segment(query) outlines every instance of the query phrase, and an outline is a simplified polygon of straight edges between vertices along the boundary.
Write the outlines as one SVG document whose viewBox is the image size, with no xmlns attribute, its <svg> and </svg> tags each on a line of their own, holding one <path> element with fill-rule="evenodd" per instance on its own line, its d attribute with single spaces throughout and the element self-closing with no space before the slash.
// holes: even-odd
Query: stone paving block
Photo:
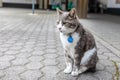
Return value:
<svg viewBox="0 0 120 80">
<path fill-rule="evenodd" d="M 58 55 L 56 54 L 46 54 L 43 56 L 47 59 L 54 59 L 58 57 Z"/>
<path fill-rule="evenodd" d="M 98 78 L 100 80 L 112 80 L 112 74 L 108 73 L 110 72 L 102 71 L 98 71 L 94 73 L 94 76 Z"/>
<path fill-rule="evenodd" d="M 108 60 L 111 60 L 116 62 L 120 62 L 120 58 L 116 57 L 113 57 Z"/>
<path fill-rule="evenodd" d="M 21 52 L 15 56 L 17 57 L 15 58 L 27 58 L 31 56 L 33 54 L 26 52 Z"/>
<path fill-rule="evenodd" d="M 25 72 L 20 75 L 20 78 L 23 80 L 37 80 L 43 76 L 43 73 L 38 70 L 29 70 Z"/>
<path fill-rule="evenodd" d="M 104 59 L 108 59 L 110 57 L 103 55 L 98 55 L 98 58 L 104 60 Z"/>
<path fill-rule="evenodd" d="M 0 45 L 2 45 L 4 42 L 5 41 L 0 41 Z"/>
<path fill-rule="evenodd" d="M 45 52 L 41 50 L 34 50 L 31 54 L 35 56 L 40 56 L 45 54 Z"/>
<path fill-rule="evenodd" d="M 115 45 L 114 45 L 119 51 L 120 49 L 120 43 Z"/>
<path fill-rule="evenodd" d="M 56 66 L 63 72 L 65 68 L 65 64 L 60 63 Z"/>
<path fill-rule="evenodd" d="M 30 61 L 28 59 L 24 58 L 17 58 L 11 62 L 13 65 L 24 65 L 28 63 Z"/>
<path fill-rule="evenodd" d="M 57 52 L 58 50 L 59 55 L 64 55 L 64 49 L 60 47 L 57 47 Z"/>
<path fill-rule="evenodd" d="M 3 54 L 19 54 L 19 51 L 15 50 L 8 50 L 8 51 Z"/>
<path fill-rule="evenodd" d="M 61 52 L 56 53 L 60 56 L 63 56 L 64 59 L 64 52 L 63 51 Z"/>
<path fill-rule="evenodd" d="M 28 42 L 24 43 L 28 45 L 29 44 L 33 45 L 37 42 L 32 41 L 30 42 L 26 41 Z"/>
<path fill-rule="evenodd" d="M 47 44 L 46 48 L 49 49 L 55 49 L 57 47 L 55 46 L 49 46 L 51 45 L 48 46 Z"/>
<path fill-rule="evenodd" d="M 119 72 L 120 70 L 120 63 L 117 63 L 117 64 L 119 68 Z"/>
<path fill-rule="evenodd" d="M 37 38 L 36 44 L 40 45 L 41 44 L 45 44 L 46 46 L 46 42 L 47 38 L 48 37 L 45 36 Z M 45 32 L 44 34 L 46 34 Z M 43 31 L 44 31 L 44 30 L 43 29 Z"/>
<path fill-rule="evenodd" d="M 0 79 L 3 80 L 21 80 L 19 76 L 20 75 L 14 74 L 16 73 L 12 74 L 14 73 L 8 74 L 10 73 L 7 74 L 6 72 L 6 75 L 2 78 Z"/>
<path fill-rule="evenodd" d="M 23 46 L 25 44 L 23 43 L 18 43 L 18 42 L 13 45 L 15 46 Z"/>
<path fill-rule="evenodd" d="M 44 57 L 42 56 L 32 56 L 28 58 L 30 61 L 37 62 L 38 61 L 39 62 L 44 60 Z"/>
<path fill-rule="evenodd" d="M 56 46 L 58 44 L 54 43 L 47 43 L 47 46 Z"/>
<path fill-rule="evenodd" d="M 103 55 L 105 53 L 103 52 L 97 51 L 98 55 Z"/>
<path fill-rule="evenodd" d="M 77 80 L 79 78 L 80 75 L 79 76 L 74 77 L 69 74 L 65 74 L 63 71 L 60 71 L 59 74 L 53 77 L 54 79 L 53 80 Z M 51 80 L 52 80 L 52 79 Z"/>
<path fill-rule="evenodd" d="M 22 52 L 28 52 L 28 53 L 33 51 L 33 49 L 31 48 L 25 48 L 19 51 Z"/>
<path fill-rule="evenodd" d="M 2 68 L 2 70 L 7 68 L 11 66 L 9 65 L 11 65 L 9 61 L 0 61 L 0 71 Z"/>
<path fill-rule="evenodd" d="M 117 56 L 112 53 L 103 53 L 103 55 L 105 55 L 111 58 L 114 57 L 115 57 Z"/>
<path fill-rule="evenodd" d="M 13 46 L 8 49 L 12 50 L 19 50 L 23 48 L 22 46 Z"/>
<path fill-rule="evenodd" d="M 106 66 L 104 71 L 107 71 L 111 73 L 111 74 L 115 74 L 116 72 L 116 67 L 114 66 L 110 67 L 112 66 Z"/>
<path fill-rule="evenodd" d="M 56 66 L 63 71 L 64 70 L 66 66 L 65 67 L 65 63 L 62 62 L 65 62 L 64 56 L 59 56 L 57 59 L 57 61 L 60 63 Z"/>
<path fill-rule="evenodd" d="M 34 50 L 45 50 L 45 49 L 44 45 L 43 47 L 34 47 Z"/>
<path fill-rule="evenodd" d="M 99 51 L 97 52 L 103 52 L 110 53 L 111 51 L 107 49 L 102 48 L 97 50 Z"/>
<path fill-rule="evenodd" d="M 58 51 L 55 49 L 48 49 L 47 48 L 46 53 L 56 53 Z"/>
<path fill-rule="evenodd" d="M 8 48 L 12 46 L 12 44 L 5 44 L 1 45 L 1 47 L 6 48 L 7 47 Z"/>
<path fill-rule="evenodd" d="M 42 47 L 47 45 L 44 43 L 38 43 L 38 42 L 34 45 L 37 47 Z"/>
<path fill-rule="evenodd" d="M 0 78 L 4 76 L 5 76 L 5 72 L 2 70 L 0 70 Z"/>
<path fill-rule="evenodd" d="M 98 78 L 93 76 L 93 73 L 84 73 L 86 74 L 81 74 L 78 78 L 77 80 L 83 80 L 81 79 L 88 80 L 99 80 Z M 101 80 L 103 79 L 99 79 Z"/>
<path fill-rule="evenodd" d="M 96 68 L 97 71 L 101 70 L 102 72 L 105 68 L 105 66 L 99 63 L 97 63 Z"/>
<path fill-rule="evenodd" d="M 55 43 L 57 41 L 53 39 L 54 40 L 47 40 L 48 43 Z"/>
<path fill-rule="evenodd" d="M 57 63 L 56 59 L 45 59 L 43 62 L 44 65 L 47 66 L 57 66 L 58 62 Z"/>
<path fill-rule="evenodd" d="M 6 52 L 8 49 L 9 48 L 4 48 L 0 47 L 0 51 L 2 52 Z"/>
<path fill-rule="evenodd" d="M 45 47 L 47 45 L 45 40 L 41 41 L 42 40 L 37 40 L 35 46 L 36 44 L 36 48 L 37 47 L 41 46 L 39 47 Z"/>
<path fill-rule="evenodd" d="M 46 66 L 40 70 L 47 76 L 55 77 L 58 72 L 61 70 L 55 66 Z"/>
<path fill-rule="evenodd" d="M 34 48 L 36 46 L 34 45 L 24 45 L 24 48 Z"/>
<path fill-rule="evenodd" d="M 13 44 L 17 41 L 10 41 L 10 40 L 5 43 L 7 44 Z"/>
<path fill-rule="evenodd" d="M 41 62 L 35 61 L 33 61 L 31 62 L 26 65 L 27 69 L 39 69 L 43 67 L 43 64 Z"/>
<path fill-rule="evenodd" d="M 3 56 L 5 54 L 2 52 L 0 52 L 0 56 Z"/>
<path fill-rule="evenodd" d="M 1 63 L 3 61 L 10 61 L 16 58 L 14 57 L 16 56 L 10 55 L 3 55 L 5 56 L 1 56 L 0 59 Z"/>
<path fill-rule="evenodd" d="M 112 62 L 113 61 L 107 60 L 99 60 L 100 63 L 105 66 L 114 66 Z"/>
<path fill-rule="evenodd" d="M 19 74 L 25 71 L 26 70 L 24 66 L 13 66 L 8 68 L 4 71 L 8 74 L 8 73 L 11 74 L 13 73 L 14 74 Z"/>
<path fill-rule="evenodd" d="M 55 80 L 54 77 L 49 76 L 46 75 L 42 77 L 38 80 Z"/>
</svg>

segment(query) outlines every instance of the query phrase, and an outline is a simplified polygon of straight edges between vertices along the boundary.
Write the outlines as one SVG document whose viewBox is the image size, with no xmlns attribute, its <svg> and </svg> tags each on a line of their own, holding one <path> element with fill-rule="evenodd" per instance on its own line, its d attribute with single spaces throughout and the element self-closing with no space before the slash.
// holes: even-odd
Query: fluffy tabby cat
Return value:
<svg viewBox="0 0 120 80">
<path fill-rule="evenodd" d="M 65 57 L 66 67 L 64 71 L 66 73 L 71 73 L 72 76 L 76 76 L 79 75 L 79 74 L 84 72 L 90 70 L 94 71 L 96 68 L 96 64 L 98 60 L 97 53 L 97 49 L 94 38 L 90 32 L 89 32 L 85 29 L 83 27 L 80 23 L 76 13 L 76 9 L 74 8 L 69 12 L 64 12 L 58 9 L 57 10 L 58 18 L 57 23 L 57 27 L 60 32 L 60 38 L 63 45 L 64 50 L 65 54 Z"/>
</svg>

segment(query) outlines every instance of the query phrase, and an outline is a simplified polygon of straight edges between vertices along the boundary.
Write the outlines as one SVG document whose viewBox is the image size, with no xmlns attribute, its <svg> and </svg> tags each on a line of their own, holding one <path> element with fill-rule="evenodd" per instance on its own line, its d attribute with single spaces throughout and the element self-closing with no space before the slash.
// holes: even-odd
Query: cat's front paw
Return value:
<svg viewBox="0 0 120 80">
<path fill-rule="evenodd" d="M 79 74 L 79 72 L 77 71 L 72 71 L 71 75 L 74 76 L 78 76 Z"/>
<path fill-rule="evenodd" d="M 70 68 L 66 68 L 65 70 L 64 68 L 64 73 L 68 74 L 72 72 L 72 69 Z"/>
</svg>

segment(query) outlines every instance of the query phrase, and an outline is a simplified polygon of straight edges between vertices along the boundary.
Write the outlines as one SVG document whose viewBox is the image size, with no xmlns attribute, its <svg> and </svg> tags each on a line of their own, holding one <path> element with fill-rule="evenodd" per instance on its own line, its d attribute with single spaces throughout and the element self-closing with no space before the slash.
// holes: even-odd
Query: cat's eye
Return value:
<svg viewBox="0 0 120 80">
<path fill-rule="evenodd" d="M 67 22 L 62 22 L 63 25 L 67 24 L 65 23 Z"/>
<path fill-rule="evenodd" d="M 74 28 L 76 26 L 70 26 L 70 28 Z"/>
<path fill-rule="evenodd" d="M 76 26 L 76 24 L 71 24 L 72 26 Z"/>
</svg>

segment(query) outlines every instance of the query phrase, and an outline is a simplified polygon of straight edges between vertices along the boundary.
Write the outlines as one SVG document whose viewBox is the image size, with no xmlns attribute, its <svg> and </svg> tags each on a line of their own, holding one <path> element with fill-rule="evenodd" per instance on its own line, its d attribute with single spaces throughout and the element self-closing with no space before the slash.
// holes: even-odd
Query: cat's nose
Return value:
<svg viewBox="0 0 120 80">
<path fill-rule="evenodd" d="M 62 32 L 61 28 L 59 28 L 59 31 Z"/>
<path fill-rule="evenodd" d="M 58 29 L 61 31 L 61 28 Z"/>
</svg>

